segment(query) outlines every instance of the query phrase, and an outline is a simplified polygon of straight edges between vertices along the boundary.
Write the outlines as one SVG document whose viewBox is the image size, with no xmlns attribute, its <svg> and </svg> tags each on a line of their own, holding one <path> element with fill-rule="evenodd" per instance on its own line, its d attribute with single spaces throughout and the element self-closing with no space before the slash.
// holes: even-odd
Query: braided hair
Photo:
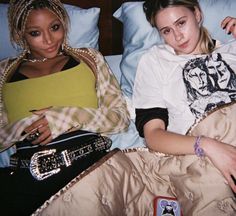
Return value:
<svg viewBox="0 0 236 216">
<path fill-rule="evenodd" d="M 63 5 L 59 0 L 11 0 L 9 5 L 8 12 L 8 21 L 10 33 L 10 38 L 12 43 L 17 45 L 25 49 L 26 45 L 27 46 L 26 42 L 24 38 L 25 28 L 27 20 L 29 13 L 33 10 L 42 9 L 46 8 L 47 9 L 56 15 L 62 24 L 65 32 L 65 38 L 67 38 L 69 23 L 69 17 L 66 10 Z"/>
</svg>

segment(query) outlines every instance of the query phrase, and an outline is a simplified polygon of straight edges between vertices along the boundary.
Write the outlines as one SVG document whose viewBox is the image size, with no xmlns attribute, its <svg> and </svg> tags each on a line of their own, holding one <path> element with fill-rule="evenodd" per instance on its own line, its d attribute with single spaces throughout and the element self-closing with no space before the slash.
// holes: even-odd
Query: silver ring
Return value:
<svg viewBox="0 0 236 216">
<path fill-rule="evenodd" d="M 35 133 L 33 134 L 37 137 L 41 136 L 40 135 L 40 133 L 38 129 L 37 129 Z"/>
<path fill-rule="evenodd" d="M 35 140 L 41 135 L 38 129 L 37 129 L 35 133 L 29 134 L 26 138 L 27 141 L 31 142 Z"/>
</svg>

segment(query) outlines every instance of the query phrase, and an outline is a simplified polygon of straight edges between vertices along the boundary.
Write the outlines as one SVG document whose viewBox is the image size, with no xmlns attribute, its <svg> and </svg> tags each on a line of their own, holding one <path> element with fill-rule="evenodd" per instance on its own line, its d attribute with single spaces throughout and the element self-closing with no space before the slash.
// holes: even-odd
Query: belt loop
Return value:
<svg viewBox="0 0 236 216">
<path fill-rule="evenodd" d="M 14 174 L 15 171 L 19 168 L 20 168 L 20 158 L 16 157 L 15 158 L 13 154 L 11 157 L 10 155 L 10 167 L 12 171 L 10 174 L 12 174 L 10 175 Z"/>
</svg>

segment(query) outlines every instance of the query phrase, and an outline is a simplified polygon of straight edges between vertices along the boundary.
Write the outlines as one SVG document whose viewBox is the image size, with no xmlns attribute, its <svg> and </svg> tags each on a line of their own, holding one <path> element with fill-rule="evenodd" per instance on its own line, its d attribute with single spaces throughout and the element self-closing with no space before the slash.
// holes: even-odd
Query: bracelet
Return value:
<svg viewBox="0 0 236 216">
<path fill-rule="evenodd" d="M 200 147 L 201 138 L 203 137 L 200 136 L 199 135 L 196 139 L 194 146 L 194 151 L 197 156 L 202 158 L 203 157 L 205 156 L 204 150 Z"/>
</svg>

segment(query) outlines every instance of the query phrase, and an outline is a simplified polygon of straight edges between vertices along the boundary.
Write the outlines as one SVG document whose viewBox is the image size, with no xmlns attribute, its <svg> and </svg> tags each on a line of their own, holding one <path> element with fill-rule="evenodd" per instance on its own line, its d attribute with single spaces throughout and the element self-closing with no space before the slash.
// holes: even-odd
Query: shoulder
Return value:
<svg viewBox="0 0 236 216">
<path fill-rule="evenodd" d="M 215 51 L 216 52 L 229 52 L 233 54 L 236 54 L 236 40 L 234 39 L 232 40 L 231 40 L 225 43 L 222 43 L 218 42 L 217 47 Z"/>
<path fill-rule="evenodd" d="M 103 58 L 102 59 L 104 58 L 102 54 L 97 50 L 93 48 L 77 48 L 67 47 L 66 50 L 67 53 L 68 51 L 70 55 L 80 58 L 86 57 L 92 59 L 90 60 L 94 60 L 96 63 L 99 59 Z"/>
<path fill-rule="evenodd" d="M 6 71 L 11 71 L 11 69 L 13 69 L 17 66 L 20 61 L 20 57 L 16 58 L 6 58 L 0 61 L 0 74 L 1 76 L 4 72 L 4 71 L 8 70 Z"/>
<path fill-rule="evenodd" d="M 142 55 L 139 62 L 138 66 L 145 65 L 147 65 L 144 67 L 151 67 L 155 65 L 155 67 L 162 67 L 162 66 L 170 63 L 175 62 L 179 60 L 178 58 L 179 58 L 175 53 L 171 47 L 165 44 L 160 44 L 162 45 L 155 45 L 145 51 Z"/>
<path fill-rule="evenodd" d="M 141 66 L 145 64 L 151 65 L 149 64 L 155 63 L 157 54 L 159 49 L 158 50 L 158 45 L 157 47 L 156 45 L 146 50 L 140 55 L 140 59 L 138 63 L 138 66 Z"/>
<path fill-rule="evenodd" d="M 2 67 L 4 65 L 9 65 L 13 63 L 18 59 L 16 58 L 5 58 L 0 61 L 0 66 Z"/>
<path fill-rule="evenodd" d="M 105 68 L 103 67 L 102 67 L 105 63 L 104 57 L 103 56 L 98 50 L 91 48 L 72 48 L 68 46 L 65 50 L 67 53 L 68 54 L 76 58 L 77 59 L 81 60 L 87 64 L 92 70 L 96 77 L 97 77 L 97 75 L 100 71 L 101 68 Z"/>
<path fill-rule="evenodd" d="M 171 47 L 165 44 L 160 44 L 162 45 L 155 45 L 145 51 L 141 58 L 155 61 L 160 61 L 164 60 L 169 61 L 173 60 L 177 58 L 177 56 L 174 51 Z"/>
<path fill-rule="evenodd" d="M 5 68 L 10 62 L 10 58 L 6 58 L 0 61 L 0 68 Z"/>
<path fill-rule="evenodd" d="M 146 50 L 142 56 L 142 57 L 146 58 L 151 57 L 155 57 L 158 53 L 160 50 L 160 45 L 155 45 Z"/>
</svg>

